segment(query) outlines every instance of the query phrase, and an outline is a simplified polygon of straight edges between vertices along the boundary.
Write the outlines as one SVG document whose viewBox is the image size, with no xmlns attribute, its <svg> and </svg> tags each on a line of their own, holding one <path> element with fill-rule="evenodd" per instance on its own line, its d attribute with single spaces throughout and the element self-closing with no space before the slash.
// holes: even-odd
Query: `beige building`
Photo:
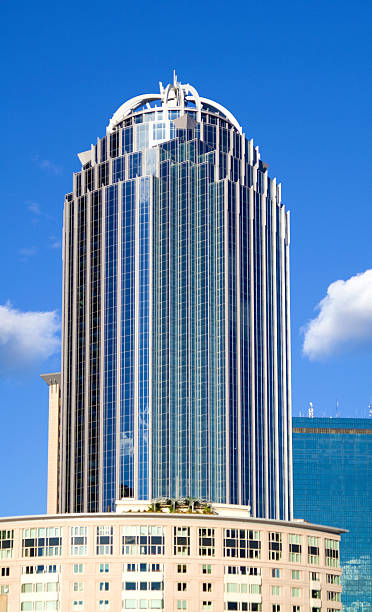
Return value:
<svg viewBox="0 0 372 612">
<path fill-rule="evenodd" d="M 9 612 L 28 611 L 83 611 L 160 610 L 171 612 L 180 610 L 221 612 L 226 610 L 274 612 L 332 612 L 342 609 L 339 560 L 339 543 L 342 530 L 299 522 L 289 522 L 250 518 L 248 508 L 217 505 L 200 511 L 170 512 L 140 511 L 143 503 L 130 507 L 119 503 L 117 513 L 17 517 L 0 519 L 0 610 Z"/>
</svg>

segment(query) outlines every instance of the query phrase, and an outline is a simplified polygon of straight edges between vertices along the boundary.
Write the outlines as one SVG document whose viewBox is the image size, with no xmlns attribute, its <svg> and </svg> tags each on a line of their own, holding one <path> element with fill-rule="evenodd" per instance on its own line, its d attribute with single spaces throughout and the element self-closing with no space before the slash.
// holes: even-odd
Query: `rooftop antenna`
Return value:
<svg viewBox="0 0 372 612">
<path fill-rule="evenodd" d="M 314 410 L 313 403 L 311 402 L 309 402 L 308 414 L 308 418 L 314 418 Z"/>
<path fill-rule="evenodd" d="M 178 80 L 175 69 L 173 71 L 173 85 L 176 86 L 178 82 Z"/>
<path fill-rule="evenodd" d="M 368 416 L 371 417 L 372 417 L 372 403 L 370 402 L 369 401 L 368 408 Z"/>
<path fill-rule="evenodd" d="M 336 400 L 336 415 L 335 415 L 337 419 L 339 416 L 339 402 L 340 401 Z"/>
</svg>

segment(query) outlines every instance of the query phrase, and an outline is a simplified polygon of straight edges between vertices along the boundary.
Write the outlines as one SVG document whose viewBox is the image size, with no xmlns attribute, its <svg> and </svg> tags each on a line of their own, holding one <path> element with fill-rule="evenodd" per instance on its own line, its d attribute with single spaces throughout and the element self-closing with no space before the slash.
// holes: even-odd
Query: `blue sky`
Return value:
<svg viewBox="0 0 372 612">
<path fill-rule="evenodd" d="M 174 67 L 181 81 L 193 84 L 202 96 L 214 99 L 231 110 L 258 146 L 271 174 L 283 182 L 283 198 L 292 215 L 291 258 L 293 363 L 293 414 L 304 413 L 312 400 L 316 416 L 335 416 L 337 403 L 340 416 L 366 416 L 372 395 L 372 283 L 370 273 L 352 278 L 371 269 L 372 216 L 371 197 L 371 42 L 372 5 L 368 0 L 351 2 L 329 0 L 266 2 L 239 1 L 228 5 L 214 1 L 195 4 L 158 2 L 122 3 L 36 2 L 3 2 L 1 49 L 3 94 L 0 99 L 2 108 L 0 261 L 1 265 L 0 304 L 0 515 L 44 512 L 46 507 L 47 426 L 48 390 L 38 373 L 60 370 L 55 340 L 61 304 L 61 230 L 64 193 L 71 191 L 72 174 L 79 166 L 77 155 L 102 135 L 113 112 L 125 99 L 146 91 L 158 91 L 158 81 L 169 82 Z M 304 326 L 319 314 L 314 307 L 326 296 L 329 285 L 339 280 L 349 281 L 332 288 L 308 337 L 308 355 L 303 355 Z M 35 337 L 35 330 L 42 330 L 43 343 Z"/>
</svg>

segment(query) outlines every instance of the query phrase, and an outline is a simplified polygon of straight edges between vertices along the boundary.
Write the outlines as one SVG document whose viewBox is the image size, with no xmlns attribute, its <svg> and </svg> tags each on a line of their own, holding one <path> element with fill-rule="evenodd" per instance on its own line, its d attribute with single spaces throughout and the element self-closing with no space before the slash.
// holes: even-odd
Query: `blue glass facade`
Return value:
<svg viewBox="0 0 372 612">
<path fill-rule="evenodd" d="M 311 418 L 293 418 L 293 461 L 294 513 L 297 518 L 303 518 L 308 521 L 347 529 L 349 532 L 342 536 L 341 559 L 343 592 L 342 599 L 345 612 L 370 612 L 372 608 L 372 520 L 371 516 L 372 500 L 372 419 Z"/>
<path fill-rule="evenodd" d="M 79 156 L 83 167 L 74 177 L 74 191 L 66 196 L 64 223 L 64 321 L 62 375 L 62 413 L 60 511 L 112 511 L 117 498 L 195 497 L 217 502 L 251 505 L 254 516 L 287 519 L 291 517 L 291 428 L 289 294 L 289 218 L 282 203 L 280 185 L 268 177 L 268 170 L 252 140 L 248 141 L 233 116 L 217 104 L 199 97 L 193 88 L 176 83 L 143 101 L 129 101 L 114 114 L 105 137 Z"/>
</svg>

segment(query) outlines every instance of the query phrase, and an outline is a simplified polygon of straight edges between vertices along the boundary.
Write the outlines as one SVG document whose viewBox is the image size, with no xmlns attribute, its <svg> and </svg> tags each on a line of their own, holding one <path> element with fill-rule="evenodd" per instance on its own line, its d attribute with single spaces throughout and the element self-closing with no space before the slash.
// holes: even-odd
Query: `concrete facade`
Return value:
<svg viewBox="0 0 372 612">
<path fill-rule="evenodd" d="M 60 373 L 40 375 L 49 387 L 49 416 L 48 439 L 48 477 L 47 500 L 47 514 L 54 514 L 58 512 L 59 455 L 60 431 L 60 415 L 61 393 L 61 377 Z"/>
<path fill-rule="evenodd" d="M 338 566 L 338 546 L 341 530 L 297 522 L 289 522 L 229 516 L 224 515 L 189 513 L 135 512 L 0 518 L 0 533 L 8 535 L 7 553 L 0 558 L 0 592 L 7 592 L 9 612 L 24 610 L 109 610 L 117 612 L 124 610 L 162 609 L 168 612 L 179 610 L 221 612 L 225 610 L 240 610 L 270 612 L 329 612 L 342 609 L 339 579 L 341 572 Z"/>
</svg>

